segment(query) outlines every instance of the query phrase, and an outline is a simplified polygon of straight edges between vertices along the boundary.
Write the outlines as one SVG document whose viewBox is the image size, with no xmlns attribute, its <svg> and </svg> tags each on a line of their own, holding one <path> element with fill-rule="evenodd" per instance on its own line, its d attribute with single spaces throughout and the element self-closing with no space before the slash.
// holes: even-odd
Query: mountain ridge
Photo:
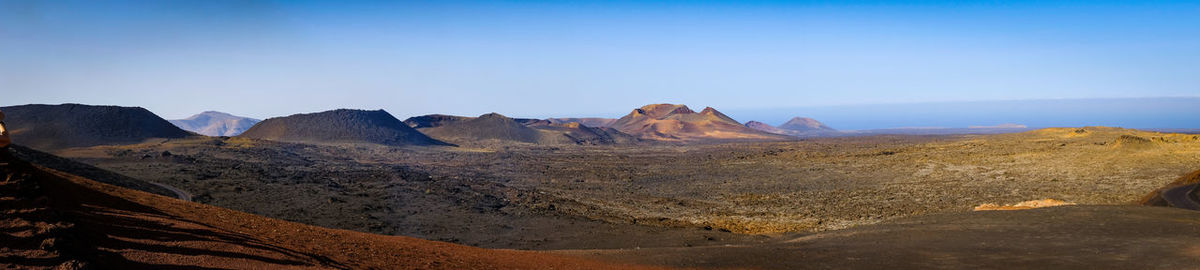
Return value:
<svg viewBox="0 0 1200 270">
<path fill-rule="evenodd" d="M 787 130 L 802 131 L 834 131 L 836 130 L 815 119 L 806 117 L 794 117 L 786 122 L 778 126 L 778 128 Z"/>
<path fill-rule="evenodd" d="M 611 127 L 630 135 L 644 139 L 662 141 L 687 142 L 722 140 L 785 140 L 791 138 L 784 135 L 773 134 L 749 128 L 711 107 L 707 107 L 699 113 L 682 104 L 664 104 L 649 104 L 633 110 L 627 115 L 612 122 Z"/>
<path fill-rule="evenodd" d="M 474 117 L 443 115 L 429 115 L 413 117 L 406 120 L 409 125 L 419 127 L 419 131 L 437 139 L 457 144 L 483 146 L 507 143 L 522 143 L 546 145 L 574 144 L 581 145 L 605 145 L 633 143 L 637 140 L 614 129 L 591 127 L 573 122 L 560 124 L 550 120 L 518 118 L 511 118 L 494 112 Z"/>
<path fill-rule="evenodd" d="M 36 104 L 0 107 L 7 116 L 5 120 L 13 141 L 35 149 L 44 151 L 75 147 L 139 143 L 152 138 L 182 138 L 196 135 L 177 127 L 159 116 L 141 107 L 102 106 L 67 103 L 58 105 Z"/>
<path fill-rule="evenodd" d="M 395 146 L 418 145 L 449 145 L 444 142 L 436 140 L 414 129 L 383 110 L 371 110 L 338 109 L 314 113 L 294 114 L 289 116 L 270 118 L 260 122 L 238 136 L 248 138 L 287 142 L 331 144 L 340 143 L 368 143 Z"/>
</svg>

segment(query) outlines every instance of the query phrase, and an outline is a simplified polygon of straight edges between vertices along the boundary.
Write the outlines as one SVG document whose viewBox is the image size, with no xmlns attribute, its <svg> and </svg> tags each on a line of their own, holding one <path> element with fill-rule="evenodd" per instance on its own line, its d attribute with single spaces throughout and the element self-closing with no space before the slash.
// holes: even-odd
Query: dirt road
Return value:
<svg viewBox="0 0 1200 270">
<path fill-rule="evenodd" d="M 192 195 L 186 191 L 167 185 L 148 181 L 146 182 L 163 188 L 169 190 L 175 194 L 178 199 L 186 201 L 192 201 Z"/>
<path fill-rule="evenodd" d="M 1162 192 L 1161 197 L 1172 207 L 1194 210 L 1200 210 L 1200 202 L 1197 202 L 1190 194 L 1197 189 L 1199 184 L 1191 184 L 1167 189 Z"/>
</svg>

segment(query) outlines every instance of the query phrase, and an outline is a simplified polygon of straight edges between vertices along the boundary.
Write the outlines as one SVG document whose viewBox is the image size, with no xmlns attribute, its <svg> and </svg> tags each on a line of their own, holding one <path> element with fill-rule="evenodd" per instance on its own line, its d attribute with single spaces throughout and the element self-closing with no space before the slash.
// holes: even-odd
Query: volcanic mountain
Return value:
<svg viewBox="0 0 1200 270">
<path fill-rule="evenodd" d="M 346 143 L 369 143 L 395 146 L 414 145 L 446 145 L 446 143 L 434 139 L 419 132 L 382 110 L 369 111 L 363 110 L 339 109 L 324 112 L 294 115 L 267 119 L 255 125 L 243 133 L 239 137 L 288 142 L 329 144 Z"/>
<path fill-rule="evenodd" d="M 195 135 L 175 126 L 144 108 L 136 107 L 101 106 L 75 104 L 63 104 L 61 105 L 25 105 L 0 108 L 8 116 L 5 120 L 13 141 L 32 148 L 43 150 L 53 150 L 74 147 L 139 143 L 151 138 L 181 138 Z"/>
<path fill-rule="evenodd" d="M 836 130 L 814 119 L 805 117 L 795 117 L 781 125 L 777 128 L 788 130 L 801 131 L 834 131 Z"/>
<path fill-rule="evenodd" d="M 557 124 L 578 123 L 586 126 L 593 127 L 609 127 L 618 119 L 610 118 L 550 118 L 546 120 L 552 123 Z"/>
<path fill-rule="evenodd" d="M 601 145 L 620 144 L 631 144 L 640 141 L 636 138 L 609 127 L 592 127 L 578 122 L 556 123 L 552 120 L 539 120 L 535 121 L 528 121 L 524 125 L 540 130 L 544 136 L 544 141 L 552 141 L 559 144 Z M 547 138 L 553 139 L 555 140 L 547 140 Z"/>
<path fill-rule="evenodd" d="M 413 128 L 421 129 L 422 128 L 437 127 L 456 122 L 473 119 L 470 117 L 438 114 L 430 114 L 432 115 L 427 115 L 408 118 L 403 122 Z"/>
<path fill-rule="evenodd" d="M 776 134 L 783 134 L 787 135 L 791 131 L 778 128 L 762 122 L 756 121 L 747 121 L 744 125 L 750 128 L 761 131 Z"/>
<path fill-rule="evenodd" d="M 213 111 L 207 111 L 202 113 L 194 115 L 186 119 L 170 120 L 171 123 L 185 130 L 208 136 L 237 136 L 262 120 L 237 116 L 226 113 Z"/>
<path fill-rule="evenodd" d="M 667 141 L 685 141 L 732 140 L 785 140 L 790 137 L 755 130 L 745 126 L 711 107 L 707 107 L 699 113 L 693 111 L 685 105 L 665 104 L 653 104 L 634 109 L 631 113 L 613 122 L 611 127 L 628 134 L 644 139 Z"/>
<path fill-rule="evenodd" d="M 478 117 L 444 123 L 432 128 L 423 129 L 420 131 L 432 137 L 450 142 L 459 143 L 481 140 L 493 140 L 535 143 L 539 142 L 540 136 L 539 132 L 512 119 L 496 113 L 489 113 Z"/>
<path fill-rule="evenodd" d="M 405 121 L 411 125 L 420 127 L 420 131 L 432 137 L 456 144 L 480 146 L 509 143 L 524 143 L 548 145 L 563 144 L 604 145 L 635 142 L 637 140 L 616 130 L 590 127 L 576 123 L 556 124 L 548 120 L 532 119 L 514 119 L 495 113 L 490 113 L 475 117 L 470 117 L 439 115 L 429 115 L 410 118 Z"/>
<path fill-rule="evenodd" d="M 768 124 L 756 121 L 745 122 L 745 126 L 760 131 L 777 134 L 802 137 L 806 137 L 828 135 L 836 135 L 840 133 L 814 119 L 810 118 L 795 117 L 783 125 L 779 127 L 772 126 Z"/>
</svg>

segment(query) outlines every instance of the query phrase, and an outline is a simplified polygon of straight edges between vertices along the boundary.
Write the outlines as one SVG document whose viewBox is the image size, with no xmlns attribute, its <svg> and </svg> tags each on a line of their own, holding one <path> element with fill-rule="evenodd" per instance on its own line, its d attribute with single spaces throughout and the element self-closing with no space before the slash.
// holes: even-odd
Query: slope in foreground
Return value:
<svg viewBox="0 0 1200 270">
<path fill-rule="evenodd" d="M 0 238 L 0 268 L 125 269 L 388 269 L 401 268 L 440 269 L 522 269 L 545 268 L 568 269 L 625 269 L 641 268 L 537 252 L 506 250 L 491 250 L 398 236 L 387 236 L 323 228 L 267 218 L 217 207 L 179 200 L 104 184 L 0 155 L 0 170 L 4 174 L 0 181 L 0 210 L 7 214 L 0 216 L 0 228 L 6 232 Z"/>
</svg>

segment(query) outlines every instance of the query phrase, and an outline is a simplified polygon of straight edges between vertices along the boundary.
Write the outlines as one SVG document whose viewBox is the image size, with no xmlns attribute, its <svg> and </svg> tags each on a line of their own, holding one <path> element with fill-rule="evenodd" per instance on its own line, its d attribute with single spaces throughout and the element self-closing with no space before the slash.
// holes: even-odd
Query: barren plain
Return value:
<svg viewBox="0 0 1200 270">
<path fill-rule="evenodd" d="M 856 227 L 917 215 L 969 212 L 975 206 L 986 203 L 1006 204 L 1049 198 L 1084 205 L 1132 204 L 1140 197 L 1195 169 L 1200 162 L 1200 136 L 1091 127 L 1047 129 L 1013 134 L 934 136 L 882 136 L 810 139 L 790 142 L 615 146 L 543 146 L 516 144 L 486 148 L 446 147 L 391 147 L 371 145 L 316 146 L 234 138 L 171 139 L 124 146 L 101 146 L 60 150 L 57 154 L 132 177 L 175 187 L 191 193 L 197 202 L 318 226 L 415 237 L 493 248 L 544 249 L 588 249 L 670 247 L 771 242 L 780 237 Z"/>
</svg>

